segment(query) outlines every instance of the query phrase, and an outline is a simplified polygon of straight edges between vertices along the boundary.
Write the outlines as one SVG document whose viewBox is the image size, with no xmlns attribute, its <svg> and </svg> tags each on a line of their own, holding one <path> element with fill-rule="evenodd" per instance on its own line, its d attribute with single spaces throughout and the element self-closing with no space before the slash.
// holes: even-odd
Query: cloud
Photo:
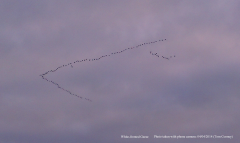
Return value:
<svg viewBox="0 0 240 143">
<path fill-rule="evenodd" d="M 236 142 L 239 129 L 238 122 L 240 117 L 238 111 L 240 100 L 238 96 L 240 92 L 238 76 L 239 70 L 239 28 L 238 7 L 240 2 L 232 1 L 213 1 L 209 2 L 203 1 L 138 1 L 64 1 L 31 1 L 25 0 L 23 1 L 3 1 L 0 10 L 1 22 L 0 31 L 0 69 L 1 75 L 0 92 L 0 142 L 80 142 L 129 142 L 129 139 L 121 139 L 121 135 L 149 135 L 150 139 L 146 140 L 140 139 L 132 139 L 131 142 L 159 142 L 163 139 L 154 139 L 152 135 L 199 135 L 203 134 L 218 135 L 233 135 L 234 139 L 230 140 L 224 139 L 194 139 L 195 142 Z M 167 41 L 160 42 L 124 52 L 97 61 L 75 64 L 45 76 L 49 79 L 55 81 L 67 89 L 81 96 L 89 98 L 94 102 L 87 102 L 60 90 L 56 86 L 41 79 L 39 75 L 49 70 L 55 69 L 59 66 L 78 60 L 95 58 L 143 43 L 160 39 L 167 39 Z M 150 51 L 157 53 L 161 56 L 169 57 L 176 54 L 175 58 L 167 60 L 151 55 Z M 182 139 L 178 142 L 193 142 L 189 139 Z M 166 140 L 166 142 L 176 142 L 176 140 Z"/>
</svg>

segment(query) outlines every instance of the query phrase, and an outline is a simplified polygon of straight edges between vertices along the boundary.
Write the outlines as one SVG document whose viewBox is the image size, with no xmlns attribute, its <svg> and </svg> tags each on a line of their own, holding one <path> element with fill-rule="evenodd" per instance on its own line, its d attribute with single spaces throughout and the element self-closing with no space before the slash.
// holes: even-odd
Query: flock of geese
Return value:
<svg viewBox="0 0 240 143">
<path fill-rule="evenodd" d="M 150 51 L 150 54 L 153 55 L 158 56 L 156 57 L 161 57 L 168 60 L 171 58 L 176 57 L 175 55 L 173 56 L 168 57 L 160 56 L 156 53 L 155 54 Z"/>
<path fill-rule="evenodd" d="M 100 57 L 91 59 L 87 59 L 77 60 L 73 62 L 66 64 L 60 66 L 53 70 L 50 70 L 46 72 L 45 73 L 40 75 L 42 78 L 43 79 L 55 85 L 60 89 L 66 92 L 79 98 L 84 99 L 91 102 L 93 101 L 87 98 L 83 97 L 82 97 L 76 94 L 75 94 L 68 90 L 62 87 L 57 83 L 53 81 L 46 78 L 45 75 L 49 74 L 47 73 L 55 72 L 61 68 L 69 66 L 71 66 L 71 68 L 73 68 L 73 64 L 84 62 L 91 61 L 96 61 L 101 59 L 104 58 L 117 54 L 119 54 L 125 51 L 130 50 L 141 47 L 142 46 L 151 44 L 156 43 L 161 41 L 165 41 L 166 39 L 162 40 L 161 40 L 149 42 L 140 44 L 134 47 L 127 48 L 123 50 L 116 52 L 114 52 L 110 54 L 104 55 Z M 171 58 L 176 56 L 174 55 L 175 56 L 170 56 L 169 58 L 162 56 L 161 57 L 165 59 L 169 60 Z M 154 56 L 160 57 L 157 53 L 152 53 L 150 50 L 150 54 L 152 54 Z"/>
</svg>

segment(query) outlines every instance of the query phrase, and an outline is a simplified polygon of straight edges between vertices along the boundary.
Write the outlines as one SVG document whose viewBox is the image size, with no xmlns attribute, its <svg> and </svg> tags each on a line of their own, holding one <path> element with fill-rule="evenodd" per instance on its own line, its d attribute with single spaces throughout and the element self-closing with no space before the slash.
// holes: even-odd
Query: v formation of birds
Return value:
<svg viewBox="0 0 240 143">
<path fill-rule="evenodd" d="M 165 39 L 163 40 L 153 41 L 151 42 L 143 43 L 133 47 L 127 48 L 123 50 L 117 52 L 113 52 L 113 53 L 101 56 L 97 58 L 87 59 L 77 60 L 73 62 L 66 64 L 64 64 L 60 66 L 53 70 L 50 70 L 46 72 L 45 73 L 40 75 L 42 78 L 43 79 L 55 85 L 60 89 L 66 92 L 79 98 L 84 99 L 88 101 L 92 102 L 92 100 L 78 95 L 62 87 L 57 83 L 53 81 L 46 78 L 45 76 L 50 73 L 53 72 L 55 72 L 60 69 L 68 66 L 72 66 L 70 67 L 73 68 L 73 64 L 84 62 L 91 61 L 96 61 L 101 59 L 104 58 L 112 56 L 116 54 L 119 54 L 128 50 L 130 50 L 138 48 L 142 46 L 151 44 L 167 40 Z M 166 57 L 158 55 L 158 53 L 154 53 L 151 51 L 150 50 L 150 54 L 159 58 L 162 58 L 168 60 L 177 56 L 173 55 L 175 56 Z"/>
</svg>

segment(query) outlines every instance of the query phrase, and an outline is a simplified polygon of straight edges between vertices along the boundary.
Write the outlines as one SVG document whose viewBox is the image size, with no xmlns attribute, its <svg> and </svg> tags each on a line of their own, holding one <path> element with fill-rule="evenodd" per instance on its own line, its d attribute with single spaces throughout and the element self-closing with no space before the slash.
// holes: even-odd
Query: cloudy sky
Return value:
<svg viewBox="0 0 240 143">
<path fill-rule="evenodd" d="M 44 143 L 103 143 L 124 142 L 143 143 L 147 142 L 186 143 L 194 142 L 199 143 L 231 143 L 240 142 L 239 134 L 240 130 L 240 55 L 239 41 L 240 37 L 240 2 L 236 0 L 133 0 L 105 0 L 99 1 L 87 0 L 0 0 L 0 143 Z M 154 135 L 162 136 L 167 135 L 193 136 L 204 135 L 233 136 L 233 139 L 224 138 L 214 139 L 166 139 L 154 138 Z M 121 138 L 121 135 L 132 136 L 145 135 L 150 139 L 131 139 Z M 48 72 L 43 79 L 40 75 L 60 67 L 56 72 Z M 74 63 L 74 61 L 88 59 L 87 61 Z M 157 42 L 143 45 L 136 48 L 138 44 Z M 52 83 L 47 80 L 57 83 L 61 88 Z M 73 65 L 61 67 L 70 63 Z M 103 57 L 99 60 L 92 60 L 99 58 Z M 68 90 L 71 94 L 63 90 Z M 93 101 L 84 100 L 86 98 Z"/>
</svg>

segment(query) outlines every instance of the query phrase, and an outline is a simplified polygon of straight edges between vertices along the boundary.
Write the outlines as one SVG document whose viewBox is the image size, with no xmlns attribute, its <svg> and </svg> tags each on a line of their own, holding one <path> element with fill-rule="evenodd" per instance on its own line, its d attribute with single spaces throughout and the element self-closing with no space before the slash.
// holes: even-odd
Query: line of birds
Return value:
<svg viewBox="0 0 240 143">
<path fill-rule="evenodd" d="M 42 77 L 43 79 L 57 86 L 58 86 L 58 88 L 63 90 L 64 91 L 68 92 L 70 94 L 82 99 L 84 99 L 91 102 L 93 100 L 87 99 L 89 98 L 84 98 L 78 95 L 71 92 L 72 91 L 67 90 L 62 87 L 57 83 L 51 80 L 49 80 L 43 76 Z"/>
<path fill-rule="evenodd" d="M 160 56 L 163 58 L 168 60 L 177 56 L 174 56 L 176 55 L 168 57 Z M 161 57 L 156 53 L 154 53 L 150 51 L 150 54 L 154 56 L 154 55 L 158 57 Z"/>
<path fill-rule="evenodd" d="M 134 47 L 127 48 L 123 50 L 116 52 L 111 53 L 111 54 L 104 55 L 98 58 L 88 59 L 77 60 L 73 62 L 66 64 L 60 66 L 53 70 L 50 70 L 46 72 L 45 73 L 40 75 L 42 78 L 43 79 L 55 85 L 60 89 L 61 89 L 66 92 L 79 98 L 84 99 L 91 102 L 93 100 L 91 100 L 87 98 L 85 98 L 73 93 L 70 91 L 66 89 L 65 89 L 62 87 L 57 83 L 51 80 L 49 80 L 44 76 L 51 72 L 55 72 L 59 69 L 64 67 L 71 66 L 72 69 L 73 67 L 72 63 L 73 64 L 79 63 L 81 62 L 92 61 L 96 61 L 106 57 L 124 52 L 124 51 L 133 49 L 146 45 L 151 44 L 162 41 L 165 41 L 166 39 L 163 40 L 161 40 L 149 42 L 140 44 Z M 153 54 L 150 50 L 150 54 L 154 55 L 158 57 L 160 56 L 156 54 L 158 53 Z M 164 58 L 169 60 L 170 59 L 162 56 Z M 174 56 L 175 58 L 175 55 Z"/>
</svg>

